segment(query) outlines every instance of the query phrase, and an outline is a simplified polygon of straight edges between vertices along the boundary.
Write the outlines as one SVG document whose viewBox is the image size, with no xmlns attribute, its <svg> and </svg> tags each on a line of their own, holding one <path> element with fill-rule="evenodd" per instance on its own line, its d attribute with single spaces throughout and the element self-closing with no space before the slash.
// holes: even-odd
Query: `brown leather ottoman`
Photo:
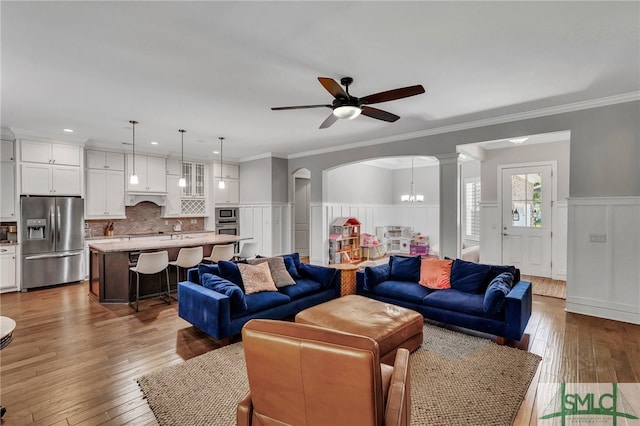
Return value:
<svg viewBox="0 0 640 426">
<path fill-rule="evenodd" d="M 418 348 L 423 342 L 423 316 L 419 313 L 405 308 L 357 295 L 348 295 L 315 306 L 299 312 L 295 317 L 295 322 L 314 325 L 365 336 L 372 338 L 378 342 L 381 362 L 393 365 L 397 348 L 405 348 L 412 351 Z"/>
</svg>

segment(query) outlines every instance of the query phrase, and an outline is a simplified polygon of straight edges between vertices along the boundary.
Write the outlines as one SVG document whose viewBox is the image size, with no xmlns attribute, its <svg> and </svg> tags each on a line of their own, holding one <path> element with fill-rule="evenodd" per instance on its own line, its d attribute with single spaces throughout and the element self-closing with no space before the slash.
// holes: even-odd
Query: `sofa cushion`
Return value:
<svg viewBox="0 0 640 426">
<path fill-rule="evenodd" d="M 377 284 L 371 291 L 372 293 L 392 299 L 396 299 L 421 305 L 424 298 L 433 291 L 415 282 L 388 280 Z"/>
<path fill-rule="evenodd" d="M 483 307 L 484 299 L 484 295 L 466 292 L 452 288 L 450 289 L 445 289 L 432 292 L 423 299 L 422 304 L 450 311 L 472 315 L 491 318 L 496 318 L 499 316 L 486 313 Z"/>
<path fill-rule="evenodd" d="M 278 288 L 296 284 L 296 282 L 291 276 L 287 270 L 285 266 L 284 259 L 281 257 L 270 257 L 266 258 L 259 258 L 247 260 L 249 264 L 254 265 L 260 264 L 266 262 L 268 265 L 270 270 L 271 276 L 275 284 Z"/>
<path fill-rule="evenodd" d="M 371 290 L 378 284 L 389 279 L 390 277 L 390 264 L 388 263 L 383 264 L 371 267 L 366 267 L 364 270 L 364 288 L 367 290 Z"/>
<path fill-rule="evenodd" d="M 450 282 L 452 288 L 469 293 L 480 293 L 484 291 L 486 283 L 485 281 L 490 269 L 490 265 L 476 263 L 465 261 L 461 259 L 455 259 L 452 266 Z"/>
<path fill-rule="evenodd" d="M 217 265 L 219 270 L 219 276 L 228 280 L 237 285 L 245 291 L 242 279 L 237 263 L 229 261 L 218 261 Z"/>
<path fill-rule="evenodd" d="M 503 272 L 492 280 L 487 289 L 484 296 L 483 308 L 486 313 L 491 314 L 495 314 L 502 309 L 506 297 L 513 285 L 513 275 L 509 272 Z"/>
<path fill-rule="evenodd" d="M 290 297 L 291 300 L 295 300 L 310 294 L 316 293 L 321 291 L 325 289 L 320 283 L 309 278 L 300 278 L 296 281 L 296 285 L 279 288 L 279 292 L 280 292 Z"/>
<path fill-rule="evenodd" d="M 204 273 L 200 282 L 202 286 L 227 296 L 230 300 L 230 308 L 232 313 L 244 313 L 247 309 L 247 305 L 245 299 L 245 295 L 241 288 L 226 279 L 210 273 Z"/>
<path fill-rule="evenodd" d="M 300 278 L 300 274 L 298 270 L 301 263 L 300 260 L 299 253 L 295 252 L 297 253 L 286 254 L 282 256 L 285 262 L 285 265 L 291 277 L 295 279 Z"/>
<path fill-rule="evenodd" d="M 202 279 L 204 274 L 212 274 L 216 275 L 221 276 L 218 266 L 214 264 L 210 264 L 200 263 L 198 266 L 198 272 L 199 282 L 202 286 Z"/>
<path fill-rule="evenodd" d="M 319 266 L 305 263 L 300 263 L 298 270 L 302 277 L 309 278 L 319 283 L 325 288 L 329 288 L 333 279 L 338 271 L 337 269 Z"/>
<path fill-rule="evenodd" d="M 421 257 L 419 256 L 408 257 L 390 256 L 389 265 L 390 263 L 390 279 L 400 281 L 407 281 L 417 283 L 420 278 L 420 271 Z"/>
<path fill-rule="evenodd" d="M 515 266 L 509 265 L 490 265 L 490 270 L 485 280 L 487 285 L 495 278 L 502 273 L 507 272 L 512 274 L 514 278 L 513 282 L 516 283 L 520 281 L 520 271 Z"/>
<path fill-rule="evenodd" d="M 434 259 L 426 258 L 421 260 L 420 277 L 419 284 L 432 289 L 445 289 L 451 287 L 450 282 L 451 269 L 453 261 L 446 259 Z"/>
<path fill-rule="evenodd" d="M 291 298 L 277 291 L 270 291 L 268 292 L 263 292 L 253 293 L 245 296 L 245 300 L 247 304 L 247 310 L 241 314 L 233 314 L 232 312 L 231 318 L 235 318 L 241 316 L 249 315 L 266 310 L 271 308 L 289 303 Z"/>
<path fill-rule="evenodd" d="M 267 262 L 256 265 L 244 264 L 238 264 L 239 271 L 243 282 L 246 294 L 250 294 L 265 291 L 277 291 L 277 288 L 271 276 L 271 272 Z"/>
</svg>

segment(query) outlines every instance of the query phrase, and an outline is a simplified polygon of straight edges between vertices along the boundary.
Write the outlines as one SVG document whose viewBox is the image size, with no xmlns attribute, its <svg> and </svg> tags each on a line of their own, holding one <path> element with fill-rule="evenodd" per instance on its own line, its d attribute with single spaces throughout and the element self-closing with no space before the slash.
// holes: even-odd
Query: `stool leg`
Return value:
<svg viewBox="0 0 640 426">
<path fill-rule="evenodd" d="M 136 306 L 135 311 L 138 312 L 139 310 L 139 280 L 139 274 L 136 270 Z"/>
<path fill-rule="evenodd" d="M 171 295 L 170 284 L 169 273 L 168 268 L 169 267 L 165 268 L 165 272 L 167 284 L 167 290 L 168 304 L 171 304 L 171 299 L 172 299 Z"/>
</svg>

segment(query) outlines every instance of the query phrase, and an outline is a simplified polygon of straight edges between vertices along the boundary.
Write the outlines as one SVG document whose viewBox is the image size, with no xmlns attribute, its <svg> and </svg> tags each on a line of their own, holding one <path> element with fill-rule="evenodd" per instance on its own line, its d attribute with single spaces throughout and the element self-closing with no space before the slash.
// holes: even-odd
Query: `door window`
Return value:
<svg viewBox="0 0 640 426">
<path fill-rule="evenodd" d="M 525 174 L 515 174 L 511 176 L 511 218 L 512 226 L 517 227 L 532 227 L 537 228 L 542 227 L 543 214 L 541 197 L 542 185 L 542 177 L 541 173 L 529 173 Z"/>
</svg>

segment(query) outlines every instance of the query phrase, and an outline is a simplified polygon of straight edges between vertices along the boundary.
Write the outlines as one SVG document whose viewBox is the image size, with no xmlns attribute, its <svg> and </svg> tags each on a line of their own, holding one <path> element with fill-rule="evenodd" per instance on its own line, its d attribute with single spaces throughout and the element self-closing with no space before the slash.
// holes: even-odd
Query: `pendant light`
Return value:
<svg viewBox="0 0 640 426">
<path fill-rule="evenodd" d="M 224 137 L 219 137 L 220 143 L 220 180 L 218 184 L 218 188 L 220 189 L 224 189 L 225 187 L 225 182 L 223 179 L 223 143 Z"/>
<path fill-rule="evenodd" d="M 131 120 L 128 122 L 132 124 L 132 139 L 133 151 L 132 160 L 133 164 L 132 173 L 129 179 L 129 183 L 133 185 L 137 185 L 139 182 L 138 175 L 136 174 L 135 167 L 135 125 L 139 123 L 137 122 L 139 121 Z"/>
<path fill-rule="evenodd" d="M 424 195 L 415 193 L 414 174 L 414 159 L 412 156 L 411 161 L 411 176 L 410 193 L 408 194 L 401 195 L 401 202 L 424 202 Z"/>
<path fill-rule="evenodd" d="M 181 171 L 181 176 L 178 182 L 178 186 L 182 188 L 186 187 L 186 180 L 184 176 L 184 134 L 187 130 L 181 129 L 177 130 L 181 133 L 181 161 L 180 165 Z"/>
</svg>

